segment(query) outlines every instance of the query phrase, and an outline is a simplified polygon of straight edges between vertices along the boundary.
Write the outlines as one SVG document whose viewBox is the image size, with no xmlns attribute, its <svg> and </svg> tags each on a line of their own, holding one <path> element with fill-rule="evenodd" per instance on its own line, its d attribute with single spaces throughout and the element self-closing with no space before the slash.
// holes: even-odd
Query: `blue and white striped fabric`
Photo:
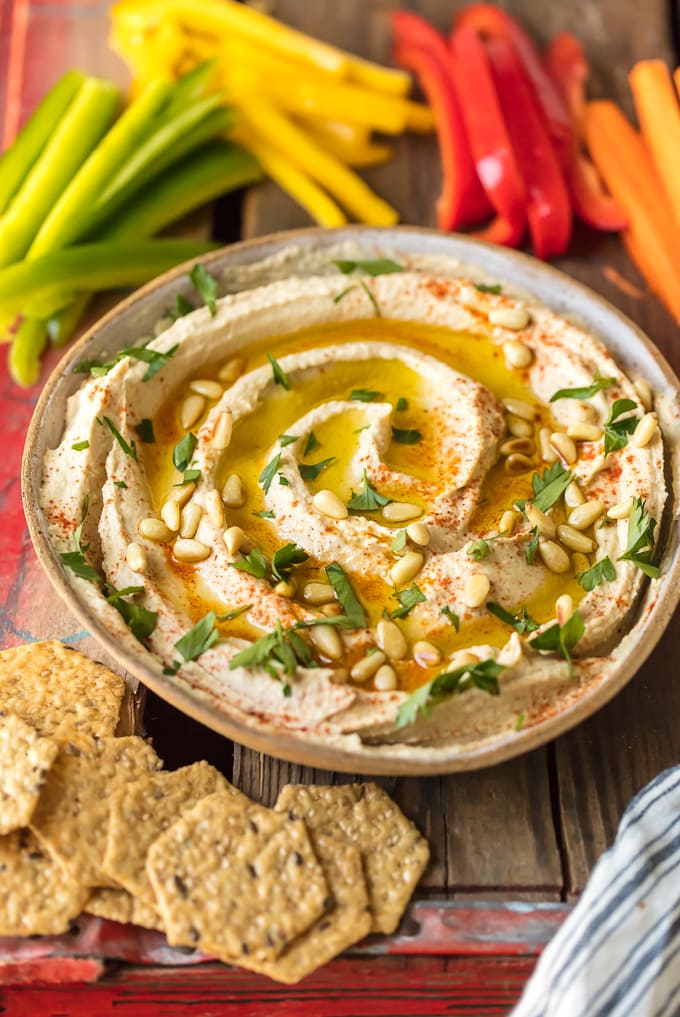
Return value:
<svg viewBox="0 0 680 1017">
<path fill-rule="evenodd" d="M 675 767 L 656 778 L 632 800 L 623 816 L 614 845 L 598 860 L 577 907 L 544 951 L 522 997 L 510 1017 L 680 1017 L 680 767 Z"/>
</svg>

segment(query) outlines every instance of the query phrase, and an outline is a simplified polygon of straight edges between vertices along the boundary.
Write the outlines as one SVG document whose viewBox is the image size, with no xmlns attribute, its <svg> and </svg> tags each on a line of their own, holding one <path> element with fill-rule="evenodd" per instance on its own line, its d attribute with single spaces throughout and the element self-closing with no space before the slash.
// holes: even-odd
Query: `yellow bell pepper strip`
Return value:
<svg viewBox="0 0 680 1017">
<path fill-rule="evenodd" d="M 13 338 L 8 359 L 9 372 L 16 383 L 25 387 L 29 387 L 37 382 L 40 374 L 40 358 L 46 346 L 48 337 L 46 323 L 42 320 L 28 317 L 23 319 Z"/>
<path fill-rule="evenodd" d="M 309 123 L 302 123 L 303 127 L 312 140 L 352 168 L 366 168 L 383 164 L 391 159 L 394 154 L 393 148 L 388 145 L 370 142 L 352 147 L 346 147 L 338 136 L 318 131 Z"/>
<path fill-rule="evenodd" d="M 109 82 L 88 78 L 79 90 L 0 222 L 0 267 L 12 264 L 25 255 L 48 212 L 110 125 L 120 100 L 118 89 Z"/>
<path fill-rule="evenodd" d="M 630 72 L 629 77 L 642 134 L 675 215 L 676 224 L 680 227 L 680 180 L 678 176 L 678 158 L 680 154 L 680 108 L 669 70 L 662 60 L 646 60 L 636 63 Z"/>
<path fill-rule="evenodd" d="M 331 198 L 302 170 L 297 167 L 285 156 L 275 150 L 244 125 L 240 124 L 232 133 L 232 137 L 244 145 L 257 159 L 265 173 L 295 201 L 308 212 L 319 225 L 330 228 L 342 226 L 347 223 L 347 217 Z"/>
<path fill-rule="evenodd" d="M 80 72 L 70 71 L 62 77 L 52 89 L 47 93 L 13 142 L 6 150 L 0 159 L 0 213 L 4 212 L 12 198 L 21 185 L 55 129 L 55 125 L 60 121 L 85 79 Z"/>
<path fill-rule="evenodd" d="M 149 131 L 156 116 L 166 102 L 171 89 L 169 84 L 159 81 L 150 85 L 139 98 L 127 108 L 82 165 L 58 199 L 40 228 L 26 256 L 32 258 L 66 246 L 78 238 L 82 231 L 81 211 L 96 204 L 112 179 L 127 162 L 143 141 Z"/>
<path fill-rule="evenodd" d="M 398 221 L 398 213 L 387 203 L 376 195 L 361 178 L 336 158 L 323 150 L 314 142 L 282 112 L 262 96 L 253 97 L 239 109 L 244 123 L 271 147 L 287 158 L 299 169 L 307 173 L 320 184 L 359 221 L 369 225 L 382 226 L 392 225 Z"/>
</svg>

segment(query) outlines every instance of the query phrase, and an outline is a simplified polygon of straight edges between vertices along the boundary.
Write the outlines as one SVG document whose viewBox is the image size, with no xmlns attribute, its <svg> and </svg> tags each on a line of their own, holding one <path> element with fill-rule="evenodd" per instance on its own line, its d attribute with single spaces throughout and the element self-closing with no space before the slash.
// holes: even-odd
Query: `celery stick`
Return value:
<svg viewBox="0 0 680 1017">
<path fill-rule="evenodd" d="M 0 267 L 12 264 L 24 256 L 51 207 L 110 125 L 120 98 L 118 90 L 111 83 L 88 78 L 84 83 L 34 165 L 0 223 Z"/>
<path fill-rule="evenodd" d="M 10 373 L 15 382 L 25 387 L 31 386 L 37 382 L 40 372 L 40 358 L 47 342 L 47 329 L 44 321 L 28 317 L 23 320 L 12 341 L 8 359 Z"/>
<path fill-rule="evenodd" d="M 46 321 L 47 332 L 52 345 L 56 348 L 61 348 L 66 345 L 76 332 L 92 298 L 92 293 L 82 293 L 77 296 L 74 301 L 70 303 L 50 317 Z"/>
<path fill-rule="evenodd" d="M 174 85 L 167 105 L 163 111 L 162 118 L 166 122 L 172 119 L 178 114 L 204 96 L 217 71 L 217 59 L 213 58 L 197 65 L 179 79 Z"/>
<path fill-rule="evenodd" d="M 163 239 L 121 243 L 101 243 L 72 247 L 13 265 L 0 271 L 0 314 L 17 308 L 30 312 L 33 302 L 40 300 L 42 307 L 41 314 L 45 317 L 63 307 L 70 297 L 75 283 L 80 291 L 91 292 L 121 287 L 135 287 L 183 262 L 198 257 L 217 246 L 213 243 L 185 240 Z M 53 297 L 53 308 L 49 310 L 47 304 L 48 297 Z"/>
<path fill-rule="evenodd" d="M 20 132 L 13 143 L 0 158 L 0 213 L 4 212 L 14 194 L 19 188 L 84 81 L 84 76 L 76 71 L 70 71 L 64 75 L 42 100 Z"/>
<path fill-rule="evenodd" d="M 87 210 L 95 203 L 114 175 L 130 158 L 148 133 L 154 118 L 166 101 L 172 87 L 167 83 L 158 81 L 150 84 L 144 91 L 123 113 L 94 149 L 67 186 L 41 226 L 28 252 L 27 258 L 32 258 L 66 246 L 77 238 L 81 232 L 80 216 L 83 209 Z"/>
</svg>

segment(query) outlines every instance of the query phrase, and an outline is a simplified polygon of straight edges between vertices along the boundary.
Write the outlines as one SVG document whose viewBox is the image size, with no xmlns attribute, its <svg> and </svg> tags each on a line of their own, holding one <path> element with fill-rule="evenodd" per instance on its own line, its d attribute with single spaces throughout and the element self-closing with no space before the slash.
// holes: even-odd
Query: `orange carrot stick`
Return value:
<svg viewBox="0 0 680 1017">
<path fill-rule="evenodd" d="M 669 70 L 662 60 L 644 60 L 634 65 L 629 76 L 642 133 L 676 218 L 676 223 L 680 226 L 680 176 L 677 171 L 680 158 L 680 109 Z"/>
</svg>

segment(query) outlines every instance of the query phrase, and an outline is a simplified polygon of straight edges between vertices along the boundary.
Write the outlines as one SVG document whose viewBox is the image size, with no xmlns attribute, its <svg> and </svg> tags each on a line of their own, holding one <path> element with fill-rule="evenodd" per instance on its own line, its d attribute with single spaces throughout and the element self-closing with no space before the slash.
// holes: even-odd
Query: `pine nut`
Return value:
<svg viewBox="0 0 680 1017">
<path fill-rule="evenodd" d="M 245 504 L 247 496 L 245 486 L 241 478 L 238 474 L 230 474 L 227 479 L 222 490 L 222 498 L 225 505 L 231 508 L 240 508 Z"/>
<path fill-rule="evenodd" d="M 468 309 L 472 309 L 486 314 L 487 307 L 481 292 L 471 285 L 464 284 L 459 287 L 457 295 L 459 302 Z"/>
<path fill-rule="evenodd" d="M 595 541 L 588 537 L 580 531 L 567 524 L 558 525 L 557 534 L 560 540 L 565 546 L 571 550 L 587 554 L 592 552 L 595 548 Z"/>
<path fill-rule="evenodd" d="M 227 361 L 218 372 L 218 378 L 227 385 L 232 385 L 243 373 L 245 369 L 246 363 L 245 359 L 241 357 L 236 357 Z"/>
<path fill-rule="evenodd" d="M 592 500 L 574 508 L 568 517 L 568 524 L 579 530 L 585 530 L 594 524 L 600 517 L 603 513 L 605 508 L 604 504 L 598 500 Z"/>
<path fill-rule="evenodd" d="M 644 448 L 651 442 L 657 432 L 658 424 L 656 413 L 652 412 L 648 412 L 641 418 L 634 431 L 630 439 L 631 444 L 638 448 Z"/>
<path fill-rule="evenodd" d="M 390 660 L 399 660 L 405 657 L 408 651 L 408 641 L 399 627 L 394 621 L 387 619 L 381 619 L 378 623 L 376 630 L 376 640 L 379 647 Z"/>
<path fill-rule="evenodd" d="M 490 323 L 510 330 L 517 331 L 524 329 L 528 324 L 530 319 L 527 311 L 521 307 L 498 307 L 491 309 L 488 313 L 488 319 Z"/>
<path fill-rule="evenodd" d="M 209 400 L 214 401 L 220 398 L 223 393 L 223 387 L 216 381 L 208 379 L 195 379 L 189 382 L 189 390 L 204 397 Z"/>
<path fill-rule="evenodd" d="M 506 366 L 511 369 L 522 369 L 527 367 L 533 362 L 533 352 L 526 344 L 516 340 L 511 340 L 503 344 L 503 350 Z"/>
<path fill-rule="evenodd" d="M 289 581 L 283 580 L 277 583 L 273 588 L 274 593 L 280 596 L 288 599 L 292 598 L 295 592 L 295 587 L 293 583 Z"/>
<path fill-rule="evenodd" d="M 335 628 L 329 625 L 325 625 L 314 626 L 309 630 L 312 641 L 322 655 L 332 660 L 339 659 L 342 655 L 342 644 L 339 636 Z"/>
<path fill-rule="evenodd" d="M 551 539 L 555 536 L 556 530 L 555 521 L 533 504 L 528 501 L 525 507 L 525 512 L 531 528 L 537 528 L 540 535 Z"/>
<path fill-rule="evenodd" d="M 203 514 L 203 508 L 195 502 L 190 502 L 181 511 L 180 538 L 193 538 L 196 533 Z"/>
<path fill-rule="evenodd" d="M 328 603 L 321 606 L 320 610 L 322 614 L 328 617 L 331 617 L 339 615 L 342 613 L 342 609 L 340 605 L 336 602 L 332 603 Z"/>
<path fill-rule="evenodd" d="M 574 464 L 578 458 L 577 450 L 574 441 L 564 433 L 558 432 L 553 432 L 550 436 L 550 444 L 559 457 L 568 465 Z"/>
<path fill-rule="evenodd" d="M 502 455 L 509 455 L 515 453 L 521 453 L 529 455 L 533 454 L 535 450 L 535 444 L 532 438 L 512 438 L 502 443 L 499 450 Z"/>
<path fill-rule="evenodd" d="M 575 552 L 572 557 L 572 561 L 574 572 L 578 574 L 589 570 L 590 566 L 590 561 L 586 555 L 580 552 Z"/>
<path fill-rule="evenodd" d="M 384 506 L 382 510 L 383 517 L 386 521 L 393 522 L 402 522 L 416 518 L 422 514 L 422 508 L 416 505 L 408 503 L 392 502 Z"/>
<path fill-rule="evenodd" d="M 488 577 L 482 573 L 473 573 L 468 576 L 465 582 L 464 593 L 464 599 L 467 606 L 471 608 L 477 608 L 483 604 L 490 591 L 490 582 Z"/>
<path fill-rule="evenodd" d="M 350 676 L 356 682 L 363 683 L 373 676 L 385 662 L 386 659 L 385 654 L 378 650 L 357 661 L 350 670 Z"/>
<path fill-rule="evenodd" d="M 567 594 L 563 594 L 555 601 L 555 611 L 556 619 L 560 626 L 563 626 L 569 619 L 572 615 L 574 609 L 573 600 L 571 596 Z"/>
<path fill-rule="evenodd" d="M 416 576 L 422 567 L 424 560 L 423 556 L 419 552 L 409 551 L 393 565 L 390 571 L 390 577 L 395 586 L 400 586 Z"/>
<path fill-rule="evenodd" d="M 564 497 L 565 505 L 570 509 L 575 508 L 580 505 L 584 504 L 586 500 L 584 495 L 576 481 L 572 481 L 565 490 Z"/>
<path fill-rule="evenodd" d="M 572 411 L 573 415 L 578 421 L 583 422 L 594 423 L 597 418 L 597 411 L 595 407 L 589 403 L 582 401 L 578 401 L 573 404 Z"/>
<path fill-rule="evenodd" d="M 571 424 L 567 428 L 567 436 L 577 441 L 586 441 L 590 442 L 597 441 L 601 438 L 603 433 L 601 428 L 594 424 L 587 422 L 580 422 Z"/>
<path fill-rule="evenodd" d="M 421 522 L 415 522 L 406 527 L 406 532 L 409 539 L 414 543 L 420 546 L 429 546 L 430 536 L 429 531 L 426 525 Z"/>
<path fill-rule="evenodd" d="M 175 487 L 174 486 L 168 496 L 167 501 L 175 502 L 181 508 L 189 501 L 196 489 L 196 485 L 192 480 L 192 482 Z"/>
<path fill-rule="evenodd" d="M 645 411 L 649 412 L 653 406 L 653 394 L 651 388 L 645 379 L 641 378 L 637 378 L 633 383 L 634 388 L 640 400 Z"/>
<path fill-rule="evenodd" d="M 518 416 L 510 414 L 506 418 L 506 423 L 508 431 L 513 437 L 531 437 L 533 434 L 533 426 L 527 421 Z"/>
<path fill-rule="evenodd" d="M 211 444 L 213 448 L 219 451 L 225 450 L 229 445 L 231 441 L 233 424 L 233 417 L 231 411 L 225 410 L 218 415 L 216 420 L 211 439 Z"/>
<path fill-rule="evenodd" d="M 161 508 L 160 513 L 161 518 L 167 527 L 174 532 L 179 531 L 180 525 L 180 506 L 178 502 L 174 500 L 167 500 Z"/>
<path fill-rule="evenodd" d="M 252 546 L 252 543 L 241 527 L 237 526 L 231 526 L 224 531 L 223 539 L 226 547 L 229 553 L 233 555 L 239 552 L 248 553 Z"/>
<path fill-rule="evenodd" d="M 617 520 L 629 517 L 633 502 L 632 497 L 625 502 L 616 504 L 607 510 L 606 514 L 609 519 Z"/>
<path fill-rule="evenodd" d="M 197 540 L 193 539 L 180 538 L 175 541 L 173 548 L 173 554 L 176 560 L 183 563 L 196 563 L 206 559 L 210 555 L 211 551 L 210 547 Z"/>
<path fill-rule="evenodd" d="M 182 402 L 180 410 L 180 422 L 183 429 L 188 430 L 196 423 L 203 413 L 205 409 L 205 399 L 201 396 L 193 393 Z"/>
<path fill-rule="evenodd" d="M 206 495 L 205 506 L 205 511 L 208 518 L 213 525 L 219 528 L 224 527 L 225 521 L 224 506 L 220 494 L 217 490 L 213 489 Z"/>
<path fill-rule="evenodd" d="M 397 688 L 397 677 L 394 668 L 388 664 L 384 664 L 378 670 L 374 678 L 374 682 L 375 688 L 379 691 L 391 691 Z"/>
<path fill-rule="evenodd" d="M 340 520 L 347 518 L 349 513 L 347 507 L 334 492 L 327 489 L 323 489 L 316 493 L 312 499 L 312 505 L 317 512 L 331 519 Z"/>
<path fill-rule="evenodd" d="M 553 463 L 557 461 L 557 456 L 550 443 L 550 430 L 545 427 L 539 430 L 538 435 L 541 458 L 544 462 Z"/>
<path fill-rule="evenodd" d="M 321 605 L 330 603 L 335 600 L 335 594 L 333 588 L 328 584 L 320 582 L 308 582 L 303 589 L 303 599 L 308 603 L 315 605 Z"/>
<path fill-rule="evenodd" d="M 442 654 L 438 647 L 426 640 L 420 640 L 415 643 L 413 647 L 413 655 L 417 664 L 422 667 L 434 667 L 440 664 L 442 659 Z"/>
<path fill-rule="evenodd" d="M 129 568 L 136 573 L 144 573 L 147 568 L 147 556 L 145 548 L 141 545 L 135 542 L 131 542 L 127 547 L 126 552 L 126 561 Z"/>
<path fill-rule="evenodd" d="M 512 534 L 516 523 L 517 518 L 516 513 L 512 510 L 507 510 L 502 513 L 499 522 L 499 533 L 505 533 L 508 535 Z"/>
<path fill-rule="evenodd" d="M 466 652 L 460 652 L 452 656 L 451 662 L 455 669 L 472 666 L 476 665 L 479 661 L 479 659 L 476 655 Z"/>
<path fill-rule="evenodd" d="M 140 520 L 138 527 L 138 533 L 143 537 L 157 543 L 166 543 L 174 538 L 174 534 L 162 520 L 151 517 Z"/>
<path fill-rule="evenodd" d="M 503 404 L 508 413 L 529 422 L 533 422 L 536 418 L 536 411 L 535 407 L 524 401 L 513 398 L 507 398 L 503 400 Z"/>
<path fill-rule="evenodd" d="M 556 573 L 560 573 L 568 571 L 570 567 L 570 558 L 566 551 L 558 544 L 551 540 L 539 541 L 539 553 L 545 565 L 552 571 Z"/>
<path fill-rule="evenodd" d="M 521 453 L 513 453 L 506 458 L 504 462 L 504 469 L 507 474 L 512 475 L 519 475 L 533 469 L 533 462 L 525 455 Z"/>
</svg>

